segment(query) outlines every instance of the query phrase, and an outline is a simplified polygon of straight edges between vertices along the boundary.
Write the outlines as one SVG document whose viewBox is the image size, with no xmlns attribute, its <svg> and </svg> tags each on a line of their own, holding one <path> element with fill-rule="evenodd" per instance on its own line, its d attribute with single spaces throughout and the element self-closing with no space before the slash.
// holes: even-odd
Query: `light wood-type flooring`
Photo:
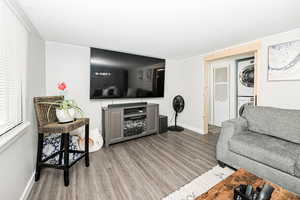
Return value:
<svg viewBox="0 0 300 200">
<path fill-rule="evenodd" d="M 31 200 L 159 200 L 204 173 L 217 164 L 215 157 L 215 148 L 218 136 L 218 133 L 210 133 L 206 135 L 201 135 L 190 131 L 186 130 L 180 133 L 170 132 L 157 135 L 153 135 L 121 143 L 104 148 L 97 152 L 90 154 L 90 167 L 86 169 L 83 159 L 70 169 L 70 187 L 64 187 L 63 176 L 63 170 L 47 169 L 42 170 L 41 177 L 39 181 L 35 183 L 28 199 Z"/>
</svg>

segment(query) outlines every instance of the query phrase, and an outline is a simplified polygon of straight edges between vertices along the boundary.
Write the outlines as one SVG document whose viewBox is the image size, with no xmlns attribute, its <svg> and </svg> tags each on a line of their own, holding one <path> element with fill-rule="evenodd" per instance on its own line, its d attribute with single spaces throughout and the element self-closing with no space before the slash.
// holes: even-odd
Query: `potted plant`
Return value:
<svg viewBox="0 0 300 200">
<path fill-rule="evenodd" d="M 82 117 L 83 116 L 83 112 L 81 108 L 79 107 L 78 106 L 74 100 L 73 100 L 63 99 L 65 100 L 61 100 L 53 102 L 42 102 L 40 103 L 46 104 L 50 104 L 50 105 L 47 112 L 47 116 L 49 119 L 49 114 L 52 107 L 53 106 L 55 106 L 56 110 L 56 114 L 57 118 L 60 123 L 65 123 L 74 121 L 75 119 L 76 114 L 78 114 Z M 58 84 L 58 89 L 60 90 L 60 94 L 62 95 L 64 94 L 67 87 L 65 83 L 63 82 Z"/>
<path fill-rule="evenodd" d="M 53 104 L 57 106 L 56 109 L 56 114 L 57 118 L 60 123 L 65 123 L 70 122 L 75 120 L 75 117 L 78 112 L 82 117 L 82 111 L 77 105 L 74 100 L 60 100 L 62 101 L 57 101 Z M 49 109 L 51 109 L 50 106 Z"/>
</svg>

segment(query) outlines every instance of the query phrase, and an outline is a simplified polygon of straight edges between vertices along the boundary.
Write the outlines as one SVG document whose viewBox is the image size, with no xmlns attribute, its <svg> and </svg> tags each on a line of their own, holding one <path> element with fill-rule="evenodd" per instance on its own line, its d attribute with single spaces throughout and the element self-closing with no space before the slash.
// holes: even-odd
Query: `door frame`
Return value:
<svg viewBox="0 0 300 200">
<path fill-rule="evenodd" d="M 222 59 L 227 57 L 236 56 L 249 53 L 253 53 L 254 54 L 255 62 L 255 69 L 254 88 L 255 104 L 258 105 L 259 103 L 259 74 L 258 72 L 261 66 L 261 42 L 259 41 L 255 41 L 250 43 L 238 46 L 227 48 L 224 50 L 214 52 L 205 56 L 204 57 L 204 77 L 203 92 L 204 90 L 203 97 L 204 101 L 203 102 L 203 130 L 204 134 L 208 134 L 208 126 L 209 98 L 209 71 L 210 63 L 216 60 Z"/>
</svg>

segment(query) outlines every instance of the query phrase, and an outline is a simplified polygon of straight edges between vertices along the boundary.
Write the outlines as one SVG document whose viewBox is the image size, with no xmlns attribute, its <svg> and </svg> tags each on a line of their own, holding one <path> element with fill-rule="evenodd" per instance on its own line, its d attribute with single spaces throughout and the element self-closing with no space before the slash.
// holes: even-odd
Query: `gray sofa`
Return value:
<svg viewBox="0 0 300 200">
<path fill-rule="evenodd" d="M 289 110 L 270 107 L 250 106 L 246 106 L 241 118 L 225 121 L 222 125 L 222 129 L 218 141 L 216 155 L 220 165 L 227 165 L 237 169 L 243 168 L 257 175 L 281 186 L 290 191 L 300 194 L 300 110 Z"/>
</svg>

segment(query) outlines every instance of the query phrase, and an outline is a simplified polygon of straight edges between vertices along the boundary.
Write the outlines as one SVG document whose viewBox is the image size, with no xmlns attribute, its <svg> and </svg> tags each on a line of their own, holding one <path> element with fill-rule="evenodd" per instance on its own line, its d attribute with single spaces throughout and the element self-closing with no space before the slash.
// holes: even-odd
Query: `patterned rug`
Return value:
<svg viewBox="0 0 300 200">
<path fill-rule="evenodd" d="M 167 197 L 163 198 L 163 200 L 193 200 L 197 197 L 209 190 L 212 187 L 229 176 L 235 171 L 229 168 L 221 168 L 220 166 L 216 166 L 212 168 L 212 169 L 198 177 L 189 183 L 180 188 L 174 192 L 168 195 Z"/>
</svg>

